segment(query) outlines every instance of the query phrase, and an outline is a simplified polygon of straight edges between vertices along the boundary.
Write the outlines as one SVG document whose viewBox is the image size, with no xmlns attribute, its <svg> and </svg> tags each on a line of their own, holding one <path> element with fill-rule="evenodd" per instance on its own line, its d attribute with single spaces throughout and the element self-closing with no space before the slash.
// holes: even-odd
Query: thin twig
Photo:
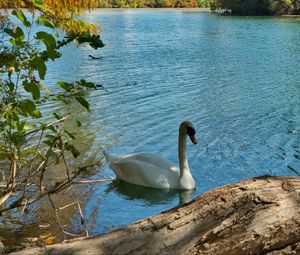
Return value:
<svg viewBox="0 0 300 255">
<path fill-rule="evenodd" d="M 89 237 L 89 234 L 88 229 L 86 225 L 86 221 L 78 198 L 76 193 L 71 182 L 69 183 L 70 187 L 70 188 L 75 198 L 75 200 L 77 204 L 78 209 L 81 217 L 81 221 L 83 225 L 85 228 L 85 232 L 87 237 Z M 69 180 L 70 177 L 70 170 L 64 154 L 64 152 L 62 155 L 63 161 L 65 165 L 66 173 Z"/>
<path fill-rule="evenodd" d="M 88 227 L 87 229 L 87 227 L 85 218 L 80 204 L 77 196 L 76 192 L 75 192 L 73 187 L 72 184 L 70 184 L 72 188 L 71 187 L 74 196 L 75 196 L 76 201 L 79 211 L 81 218 L 83 226 L 84 224 L 86 236 L 89 237 Z"/>
<path fill-rule="evenodd" d="M 70 172 L 67 161 L 66 160 L 65 155 L 66 154 L 62 153 L 62 158 L 65 166 L 67 178 L 70 179 Z"/>
<path fill-rule="evenodd" d="M 15 159 L 13 161 L 12 159 L 11 166 L 11 175 L 12 173 L 11 178 L 11 188 L 15 188 L 15 184 L 16 180 L 14 179 L 16 179 L 17 169 L 17 163 Z"/>
<path fill-rule="evenodd" d="M 35 154 L 32 159 L 31 162 L 29 170 L 30 173 L 31 171 L 33 166 L 34 160 L 38 154 L 38 149 L 41 143 L 43 137 L 44 131 L 43 129 L 42 131 L 37 144 L 35 148 Z"/>
<path fill-rule="evenodd" d="M 45 129 L 53 125 L 61 122 L 67 119 L 73 115 L 71 114 L 69 115 L 68 115 L 60 119 L 46 125 L 38 129 L 36 129 L 26 133 L 25 136 L 32 134 L 34 134 L 40 131 L 41 130 Z"/>
<path fill-rule="evenodd" d="M 13 191 L 10 190 L 10 191 L 6 193 L 3 197 L 0 198 L 0 206 L 3 204 L 12 196 L 13 192 Z"/>
<path fill-rule="evenodd" d="M 51 188 L 52 189 L 41 191 L 36 196 L 31 199 L 30 198 L 27 202 L 27 205 L 30 205 L 36 202 L 42 198 L 43 197 L 48 195 L 49 194 L 53 194 L 58 192 L 66 188 L 67 185 L 74 180 L 76 176 L 73 176 L 70 180 L 66 180 L 56 183 L 56 185 Z M 10 210 L 16 208 L 21 207 L 25 205 L 25 202 L 23 202 L 24 198 L 25 197 L 22 197 L 20 198 L 9 205 L 10 206 L 4 207 L 0 207 L 0 213 L 2 213 Z"/>
<path fill-rule="evenodd" d="M 71 183 L 73 184 L 86 184 L 101 183 L 106 182 L 114 180 L 113 178 L 104 178 L 106 179 L 95 180 L 91 180 L 75 181 Z"/>
<path fill-rule="evenodd" d="M 17 165 L 16 164 L 16 160 L 13 160 L 11 163 L 11 177 L 10 188 L 8 188 L 9 187 L 9 183 L 7 183 L 7 190 L 8 191 L 5 195 L 0 198 L 0 206 L 6 202 L 14 193 L 15 184 L 16 184 L 15 180 L 16 174 Z"/>
<path fill-rule="evenodd" d="M 42 171 L 39 179 L 40 179 L 39 187 L 41 191 L 43 191 L 45 186 L 43 180 L 44 174 L 46 167 L 47 162 L 49 158 L 45 158 L 47 159 L 45 160 L 41 163 L 39 168 L 37 169 L 40 170 L 38 169 L 42 169 Z"/>
<path fill-rule="evenodd" d="M 73 202 L 65 206 L 57 208 L 60 210 L 63 210 L 77 203 L 75 202 Z"/>
<path fill-rule="evenodd" d="M 41 169 L 40 180 L 40 190 L 43 191 L 45 187 L 44 182 L 44 175 L 46 170 L 47 164 L 49 160 L 49 156 L 47 156 L 45 160 L 42 162 L 44 163 Z M 52 144 L 47 151 L 46 155 L 48 155 L 48 152 L 50 152 L 56 143 L 58 139 L 58 137 Z"/>
<path fill-rule="evenodd" d="M 83 233 L 81 234 L 74 234 L 67 231 L 63 230 L 63 233 L 70 236 L 76 237 L 80 237 L 84 234 Z"/>
<path fill-rule="evenodd" d="M 62 232 L 65 234 L 65 232 L 62 225 L 61 225 L 57 209 L 56 208 L 53 201 L 52 200 L 50 194 L 48 194 L 48 198 L 50 202 L 55 213 L 57 223 Z M 63 237 L 66 239 L 66 236 Z"/>
<path fill-rule="evenodd" d="M 22 209 L 21 214 L 22 215 L 23 215 L 26 209 L 27 204 L 28 200 L 26 197 L 25 204 Z"/>
</svg>

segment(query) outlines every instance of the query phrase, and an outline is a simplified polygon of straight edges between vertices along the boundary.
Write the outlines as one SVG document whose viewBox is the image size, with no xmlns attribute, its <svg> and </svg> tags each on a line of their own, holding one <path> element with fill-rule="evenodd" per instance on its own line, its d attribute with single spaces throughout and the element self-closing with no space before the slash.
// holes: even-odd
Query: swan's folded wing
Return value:
<svg viewBox="0 0 300 255">
<path fill-rule="evenodd" d="M 171 162 L 157 155 L 147 154 L 140 154 L 136 155 L 131 155 L 116 159 L 111 163 L 111 167 L 114 171 L 119 179 L 123 180 L 130 183 L 151 187 L 162 188 L 173 188 L 177 186 L 179 175 L 179 171 L 178 167 L 174 166 Z"/>
</svg>

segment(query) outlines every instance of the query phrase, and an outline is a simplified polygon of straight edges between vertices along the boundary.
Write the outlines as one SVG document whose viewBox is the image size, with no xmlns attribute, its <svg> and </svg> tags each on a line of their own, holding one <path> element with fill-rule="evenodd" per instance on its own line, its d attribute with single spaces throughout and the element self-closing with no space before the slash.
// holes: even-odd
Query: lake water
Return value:
<svg viewBox="0 0 300 255">
<path fill-rule="evenodd" d="M 197 183 L 197 188 L 192 197 L 196 197 L 204 192 L 217 187 L 260 175 L 300 175 L 300 19 L 232 17 L 219 16 L 199 12 L 152 10 L 141 10 L 107 11 L 99 10 L 86 15 L 87 21 L 102 24 L 102 38 L 106 46 L 102 49 L 95 51 L 86 46 L 78 48 L 72 46 L 64 49 L 63 58 L 49 66 L 47 82 L 51 83 L 62 79 L 69 81 L 83 78 L 103 85 L 108 91 L 97 90 L 90 95 L 92 112 L 89 116 L 84 113 L 87 123 L 80 146 L 93 149 L 106 146 L 112 155 L 122 155 L 141 152 L 157 153 L 177 164 L 178 127 L 181 121 L 190 120 L 196 125 L 198 145 L 188 144 L 189 165 Z M 102 184 L 81 186 L 81 197 L 90 229 L 93 234 L 102 233 L 171 208 L 179 204 L 179 194 L 175 191 L 170 192 L 140 187 L 128 184 L 107 182 Z M 94 178 L 114 177 L 113 173 L 106 165 L 99 169 Z M 91 60 L 89 54 L 104 57 L 100 60 Z"/>
</svg>

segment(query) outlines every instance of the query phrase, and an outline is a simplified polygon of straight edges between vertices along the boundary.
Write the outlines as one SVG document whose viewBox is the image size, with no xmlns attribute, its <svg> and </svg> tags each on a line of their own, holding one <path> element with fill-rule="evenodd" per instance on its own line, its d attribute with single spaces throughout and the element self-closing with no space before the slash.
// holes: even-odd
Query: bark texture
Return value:
<svg viewBox="0 0 300 255">
<path fill-rule="evenodd" d="M 61 244 L 21 251 L 15 254 L 102 254 L 106 255 L 113 254 L 176 254 L 180 255 L 187 254 L 222 254 L 226 255 L 259 254 L 300 254 L 300 179 L 292 177 L 275 177 L 265 176 L 218 188 L 205 193 L 191 202 L 115 231 L 92 238 Z"/>
</svg>

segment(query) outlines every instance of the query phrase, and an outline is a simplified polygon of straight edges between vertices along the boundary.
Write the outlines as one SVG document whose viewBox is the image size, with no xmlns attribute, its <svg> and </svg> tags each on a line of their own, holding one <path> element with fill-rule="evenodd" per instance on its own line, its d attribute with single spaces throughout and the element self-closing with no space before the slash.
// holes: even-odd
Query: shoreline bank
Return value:
<svg viewBox="0 0 300 255">
<path fill-rule="evenodd" d="M 110 11 L 134 11 L 132 10 L 137 11 L 179 11 L 196 12 L 211 12 L 211 9 L 209 8 L 96 8 L 93 10 Z"/>
</svg>

